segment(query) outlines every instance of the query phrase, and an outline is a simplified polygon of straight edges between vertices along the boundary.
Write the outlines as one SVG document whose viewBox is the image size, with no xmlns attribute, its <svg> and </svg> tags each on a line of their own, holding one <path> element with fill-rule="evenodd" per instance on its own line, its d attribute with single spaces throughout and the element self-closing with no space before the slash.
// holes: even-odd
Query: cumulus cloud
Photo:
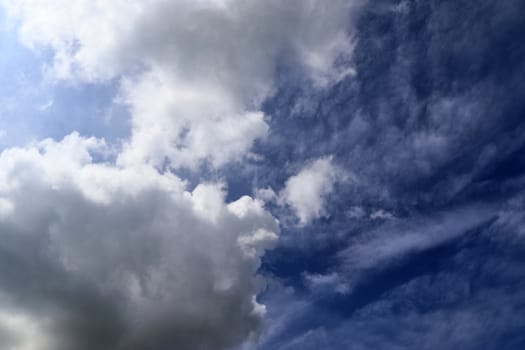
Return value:
<svg viewBox="0 0 525 350">
<path fill-rule="evenodd" d="M 305 225 L 311 221 L 327 214 L 325 208 L 325 202 L 326 198 L 334 189 L 336 182 L 345 178 L 344 172 L 334 164 L 331 157 L 325 157 L 316 160 L 302 169 L 295 175 L 290 177 L 286 182 L 285 188 L 280 192 L 280 200 L 291 207 L 298 219 L 301 225 Z"/>
<path fill-rule="evenodd" d="M 195 167 L 205 161 L 217 166 L 239 159 L 248 152 L 254 141 L 264 137 L 268 130 L 267 119 L 260 110 L 261 103 L 273 92 L 276 65 L 283 64 L 305 73 L 317 86 L 326 86 L 350 73 L 348 68 L 340 68 L 336 63 L 338 59 L 350 57 L 352 51 L 349 18 L 358 1 L 336 0 L 327 5 L 321 1 L 233 1 L 168 1 L 164 0 L 93 2 L 88 0 L 43 2 L 32 0 L 15 1 L 3 0 L 3 4 L 9 14 L 18 21 L 21 40 L 32 48 L 51 47 L 55 53 L 48 70 L 51 77 L 82 82 L 103 82 L 117 78 L 123 81 L 120 98 L 131 110 L 133 134 L 121 159 L 122 163 L 146 161 L 160 167 L 167 161 L 173 167 Z"/>
<path fill-rule="evenodd" d="M 94 153 L 104 151 L 104 142 L 72 134 L 60 142 L 46 140 L 34 146 L 6 150 L 0 157 L 0 193 L 3 208 L 0 226 L 2 237 L 0 305 L 6 316 L 0 327 L 28 349 L 124 349 L 153 347 L 157 349 L 190 349 L 204 347 L 222 348 L 237 343 L 255 331 L 265 309 L 254 300 L 258 288 L 254 277 L 261 255 L 277 238 L 277 221 L 263 209 L 262 203 L 249 197 L 243 197 L 231 203 L 225 203 L 225 191 L 222 184 L 202 184 L 189 192 L 184 182 L 169 173 L 161 174 L 151 167 L 121 168 L 105 163 L 93 163 Z M 25 335 L 33 332 L 53 337 L 36 336 L 29 340 Z"/>
</svg>

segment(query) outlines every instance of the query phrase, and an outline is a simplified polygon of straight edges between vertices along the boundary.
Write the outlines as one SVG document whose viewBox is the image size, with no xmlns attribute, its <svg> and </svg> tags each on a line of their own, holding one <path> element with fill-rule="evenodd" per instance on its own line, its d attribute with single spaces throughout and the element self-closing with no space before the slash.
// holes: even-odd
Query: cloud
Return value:
<svg viewBox="0 0 525 350">
<path fill-rule="evenodd" d="M 467 234 L 469 229 L 473 229 L 491 219 L 494 208 L 490 206 L 471 205 L 467 207 L 451 209 L 442 213 L 437 212 L 430 216 L 423 216 L 407 218 L 401 221 L 393 220 L 389 217 L 380 216 L 378 217 L 386 219 L 383 224 L 373 229 L 357 234 L 347 242 L 348 247 L 340 252 L 339 257 L 342 261 L 342 268 L 351 279 L 358 279 L 363 272 L 372 269 L 381 269 L 405 258 L 411 254 L 424 251 L 443 244 L 455 238 Z"/>
<path fill-rule="evenodd" d="M 384 210 L 385 209 L 380 209 L 370 214 L 370 218 L 373 219 L 387 220 L 395 218 L 395 216 L 389 212 Z"/>
<path fill-rule="evenodd" d="M 243 111 L 241 106 L 237 105 L 231 99 L 220 87 L 208 87 L 172 81 L 163 77 L 163 72 L 145 74 L 137 81 L 126 81 L 123 86 L 120 101 L 131 107 L 133 133 L 118 161 L 123 164 L 130 164 L 147 162 L 160 167 L 167 159 L 174 166 L 195 167 L 205 160 L 214 167 L 219 167 L 233 160 L 239 160 L 249 151 L 254 141 L 263 137 L 267 134 L 269 127 L 262 112 L 256 111 Z"/>
<path fill-rule="evenodd" d="M 265 248 L 270 248 L 277 238 L 278 228 L 276 220 L 264 210 L 262 203 L 247 196 L 226 204 L 223 184 L 211 183 L 198 185 L 192 192 L 188 190 L 185 183 L 170 173 L 161 174 L 147 164 L 136 168 L 120 168 L 106 162 L 94 162 L 93 158 L 102 157 L 107 147 L 102 140 L 72 134 L 59 142 L 46 140 L 29 147 L 8 149 L 0 155 L 0 192 L 2 213 L 0 227 L 1 235 L 0 308 L 6 313 L 5 330 L 15 341 L 25 344 L 21 349 L 121 349 L 154 347 L 158 349 L 195 349 L 203 346 L 221 348 L 238 343 L 255 332 L 264 312 L 264 307 L 254 302 L 258 287 L 254 276 Z M 34 332 L 53 336 L 25 338 Z"/>
<path fill-rule="evenodd" d="M 47 71 L 52 78 L 80 82 L 106 82 L 116 78 L 123 81 L 119 100 L 130 108 L 132 116 L 132 135 L 120 162 L 148 162 L 161 168 L 166 162 L 173 167 L 197 167 L 204 162 L 217 166 L 240 159 L 248 152 L 255 140 L 264 138 L 268 130 L 267 117 L 260 111 L 261 103 L 274 91 L 274 76 L 279 64 L 308 75 L 313 84 L 326 87 L 348 75 L 348 67 L 342 68 L 335 61 L 352 56 L 352 49 L 349 20 L 360 1 L 336 0 L 327 5 L 321 1 L 271 1 L 263 3 L 256 1 L 167 1 L 163 0 L 94 2 L 85 0 L 42 2 L 31 0 L 17 1 L 3 0 L 3 4 L 10 17 L 18 20 L 20 39 L 28 46 L 36 49 L 50 47 L 55 55 Z"/>
<path fill-rule="evenodd" d="M 338 274 L 334 272 L 327 274 L 311 274 L 305 273 L 304 278 L 310 289 L 316 292 L 325 293 L 328 291 L 338 293 L 344 294 L 348 292 L 348 287 Z"/>
<path fill-rule="evenodd" d="M 33 50 L 53 53 L 44 70 L 48 81 L 74 84 L 119 85 L 115 103 L 125 106 L 130 112 L 131 136 L 120 145 L 107 144 L 104 140 L 72 133 L 60 141 L 48 139 L 24 147 L 8 148 L 0 154 L 0 267 L 0 310 L 0 331 L 16 349 L 60 350 L 65 349 L 220 349 L 235 345 L 256 334 L 266 308 L 255 300 L 262 284 L 255 277 L 263 254 L 278 239 L 278 223 L 259 200 L 246 196 L 226 202 L 227 189 L 222 181 L 196 182 L 194 189 L 171 171 L 186 168 L 197 171 L 202 164 L 216 169 L 250 155 L 254 143 L 268 136 L 270 117 L 261 110 L 262 103 L 275 92 L 275 75 L 280 66 L 303 77 L 318 90 L 332 85 L 353 71 L 336 63 L 352 55 L 351 17 L 357 1 L 270 1 L 167 1 L 163 0 L 94 2 L 86 0 L 66 1 L 2 0 L 3 8 L 15 24 L 22 43 Z M 290 183 L 290 204 L 299 208 L 302 222 L 321 214 L 322 206 L 297 197 L 294 183 L 316 175 L 312 197 L 320 199 L 330 191 L 332 166 L 329 160 L 320 160 Z M 17 266 L 15 274 L 7 266 Z"/>
<path fill-rule="evenodd" d="M 295 175 L 290 177 L 286 182 L 285 187 L 280 194 L 280 200 L 291 207 L 295 214 L 298 218 L 301 225 L 305 225 L 311 221 L 320 217 L 327 215 L 325 208 L 325 202 L 326 198 L 334 189 L 336 182 L 341 180 L 345 177 L 341 170 L 332 161 L 332 157 L 325 157 L 316 160 L 303 168 Z"/>
<path fill-rule="evenodd" d="M 347 348 L 366 349 L 371 347 L 381 349 L 453 349 L 457 348 L 476 349 L 485 346 L 511 348 L 520 348 L 524 340 L 520 332 L 525 320 L 516 310 L 521 310 L 525 298 L 520 288 L 523 283 L 523 253 L 524 243 L 520 227 L 522 216 L 522 196 L 518 196 L 504 212 L 487 222 L 490 213 L 495 213 L 494 208 L 472 208 L 460 210 L 432 219 L 411 223 L 423 238 L 417 239 L 407 226 L 397 231 L 388 223 L 390 229 L 383 227 L 384 241 L 370 239 L 370 245 L 376 247 L 367 252 L 368 262 L 376 256 L 374 263 L 323 274 L 305 274 L 310 293 L 287 294 L 284 289 L 288 287 L 276 283 L 268 294 L 279 311 L 267 316 L 275 318 L 262 341 L 261 349 L 304 349 L 323 348 L 332 349 Z M 391 236 L 407 236 L 406 242 L 398 246 L 389 258 L 381 252 Z M 351 255 L 353 264 L 367 259 L 353 241 L 347 255 Z M 368 270 L 356 280 L 360 268 Z M 349 287 L 342 290 L 335 289 L 342 286 Z M 302 303 L 300 310 L 294 306 Z"/>
<path fill-rule="evenodd" d="M 469 297 L 467 283 L 461 280 L 460 276 L 441 274 L 433 278 L 425 277 L 416 279 L 383 296 L 375 302 L 365 307 L 352 317 L 338 322 L 326 322 L 326 326 L 319 326 L 303 332 L 293 337 L 268 342 L 262 349 L 272 349 L 278 343 L 280 349 L 337 349 L 341 348 L 364 349 L 374 348 L 383 349 L 454 349 L 459 347 L 465 349 L 476 349 L 486 346 L 495 347 L 502 344 L 508 348 L 519 348 L 523 343 L 522 337 L 509 334 L 509 330 L 517 333 L 524 324 L 523 318 L 516 314 L 515 310 L 524 300 L 516 291 L 507 292 L 503 289 L 484 290 Z M 283 318 L 288 317 L 284 322 L 299 322 L 293 316 L 296 310 L 283 304 Z M 312 309 L 317 318 L 323 312 L 317 309 Z M 286 330 L 293 325 L 279 325 Z M 429 304 L 433 305 L 427 309 L 420 305 Z M 434 288 L 440 291 L 433 294 Z M 309 317 L 303 313 L 300 317 Z"/>
</svg>

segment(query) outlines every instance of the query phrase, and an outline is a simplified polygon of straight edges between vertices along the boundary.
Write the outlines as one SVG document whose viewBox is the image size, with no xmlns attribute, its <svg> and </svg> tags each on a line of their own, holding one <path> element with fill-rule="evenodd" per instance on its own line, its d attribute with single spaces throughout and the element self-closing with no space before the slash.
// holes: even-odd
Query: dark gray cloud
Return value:
<svg viewBox="0 0 525 350">
<path fill-rule="evenodd" d="M 119 169 L 109 164 L 93 163 L 90 155 L 105 151 L 105 145 L 95 138 L 86 139 L 74 134 L 59 142 L 47 140 L 33 147 L 8 149 L 0 155 L 1 200 L 0 205 L 2 241 L 0 248 L 0 326 L 5 325 L 6 341 L 19 341 L 18 349 L 128 349 L 145 348 L 170 349 L 225 348 L 255 334 L 264 314 L 264 307 L 256 302 L 255 296 L 260 287 L 254 276 L 265 248 L 269 248 L 277 238 L 277 222 L 262 206 L 261 202 L 246 196 L 230 203 L 224 202 L 225 190 L 221 184 L 201 184 L 191 191 L 186 190 L 184 183 L 172 174 L 161 174 L 149 167 Z"/>
</svg>

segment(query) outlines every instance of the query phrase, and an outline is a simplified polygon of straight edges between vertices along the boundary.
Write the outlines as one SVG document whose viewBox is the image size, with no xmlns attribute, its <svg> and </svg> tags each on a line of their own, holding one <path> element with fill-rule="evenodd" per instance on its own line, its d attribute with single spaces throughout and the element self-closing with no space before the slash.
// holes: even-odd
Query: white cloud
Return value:
<svg viewBox="0 0 525 350">
<path fill-rule="evenodd" d="M 215 1 L 119 0 L 105 1 L 78 0 L 74 1 L 2 0 L 7 12 L 20 23 L 19 31 L 22 42 L 33 48 L 49 47 L 54 50 L 54 58 L 48 70 L 51 77 L 82 82 L 105 82 L 118 77 L 124 82 L 119 99 L 130 107 L 132 113 L 133 135 L 122 158 L 122 162 L 146 161 L 161 167 L 167 159 L 173 167 L 195 167 L 205 160 L 216 166 L 242 158 L 249 150 L 254 141 L 267 135 L 268 126 L 259 105 L 273 92 L 275 67 L 282 62 L 305 72 L 318 86 L 326 86 L 350 73 L 349 68 L 341 69 L 335 64 L 336 59 L 350 56 L 352 51 L 350 29 L 352 10 L 361 1 L 335 0 L 328 5 L 323 1 L 239 1 L 235 0 Z"/>
<path fill-rule="evenodd" d="M 234 102 L 230 96 L 218 87 L 193 86 L 188 83 L 168 79 L 160 72 L 141 75 L 138 81 L 125 81 L 121 93 L 121 101 L 130 106 L 133 118 L 132 120 L 133 134 L 120 158 L 120 163 L 127 164 L 148 162 L 159 167 L 168 158 L 173 166 L 183 166 L 192 167 L 198 165 L 200 160 L 208 160 L 213 166 L 220 166 L 234 159 L 239 159 L 250 150 L 254 140 L 264 137 L 269 129 L 262 112 L 254 111 L 250 112 L 244 111 Z"/>
<path fill-rule="evenodd" d="M 39 350 L 42 343 L 43 344 L 53 344 L 50 336 L 42 332 L 42 331 L 34 321 L 32 318 L 19 314 L 2 311 L 0 314 L 0 343 L 3 348 L 10 350 Z"/>
<path fill-rule="evenodd" d="M 346 213 L 346 215 L 350 218 L 355 219 L 359 219 L 363 218 L 366 214 L 365 210 L 362 207 L 358 206 L 352 206 Z"/>
<path fill-rule="evenodd" d="M 281 201 L 290 206 L 293 210 L 299 220 L 300 224 L 304 225 L 315 219 L 326 215 L 325 204 L 326 197 L 332 192 L 337 181 L 345 179 L 345 177 L 341 169 L 334 165 L 331 157 L 324 157 L 317 160 L 301 169 L 299 173 L 289 178 L 286 182 L 285 188 L 281 191 L 280 196 Z"/>
<path fill-rule="evenodd" d="M 268 188 L 258 189 L 256 191 L 256 198 L 260 199 L 266 203 L 270 203 L 274 202 L 279 199 L 277 194 L 275 192 L 271 187 L 266 187 Z"/>
<path fill-rule="evenodd" d="M 370 214 L 370 218 L 374 220 L 376 219 L 385 220 L 394 219 L 395 217 L 393 214 L 383 209 L 379 209 Z"/>
<path fill-rule="evenodd" d="M 322 293 L 328 291 L 332 292 L 334 291 L 341 294 L 346 294 L 349 290 L 349 286 L 345 283 L 344 279 L 335 272 L 325 274 L 311 274 L 305 273 L 304 276 L 305 281 L 306 281 L 311 289 L 315 292 L 320 292 Z"/>
</svg>

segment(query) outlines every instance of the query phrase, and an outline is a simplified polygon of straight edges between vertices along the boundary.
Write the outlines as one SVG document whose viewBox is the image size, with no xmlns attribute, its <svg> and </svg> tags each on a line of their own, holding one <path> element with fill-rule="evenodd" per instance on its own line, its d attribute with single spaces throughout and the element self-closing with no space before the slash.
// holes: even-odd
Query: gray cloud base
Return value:
<svg viewBox="0 0 525 350">
<path fill-rule="evenodd" d="M 261 202 L 245 197 L 228 204 L 224 202 L 225 193 L 221 184 L 202 184 L 189 193 L 179 179 L 169 174 L 161 174 L 149 167 L 138 169 L 119 169 L 107 164 L 92 163 L 90 154 L 99 151 L 103 145 L 97 139 L 84 139 L 74 133 L 61 142 L 45 141 L 34 147 L 6 150 L 0 157 L 1 197 L 2 201 L 0 227 L 2 233 L 0 282 L 0 328 L 5 324 L 6 342 L 20 341 L 20 349 L 130 349 L 143 348 L 170 349 L 221 348 L 235 344 L 255 333 L 265 308 L 255 302 L 255 294 L 259 288 L 255 278 L 260 256 L 275 241 L 278 228 L 275 219 L 263 209 Z M 15 317 L 23 317 L 17 325 Z"/>
</svg>

